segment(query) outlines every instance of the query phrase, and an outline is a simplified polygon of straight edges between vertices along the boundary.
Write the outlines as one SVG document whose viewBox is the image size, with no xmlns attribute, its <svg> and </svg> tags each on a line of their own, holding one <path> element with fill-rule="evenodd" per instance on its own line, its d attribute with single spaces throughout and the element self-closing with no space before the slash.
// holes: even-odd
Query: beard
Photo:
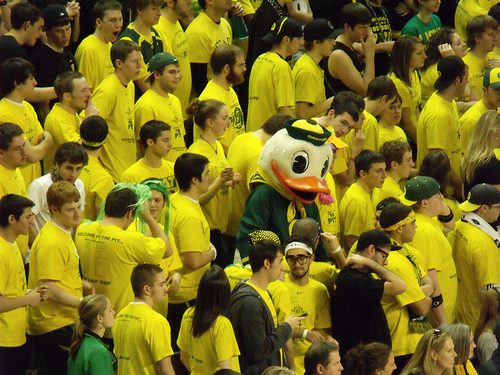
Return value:
<svg viewBox="0 0 500 375">
<path fill-rule="evenodd" d="M 233 85 L 237 85 L 243 83 L 244 81 L 244 74 L 238 75 L 236 74 L 232 68 L 231 69 L 229 74 L 226 78 L 226 79 L 229 83 Z"/>
</svg>

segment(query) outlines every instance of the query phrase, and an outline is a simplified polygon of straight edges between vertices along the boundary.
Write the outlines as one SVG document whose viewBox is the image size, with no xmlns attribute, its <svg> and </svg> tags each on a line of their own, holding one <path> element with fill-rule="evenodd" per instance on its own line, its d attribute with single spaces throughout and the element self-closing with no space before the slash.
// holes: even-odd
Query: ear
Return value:
<svg viewBox="0 0 500 375">
<path fill-rule="evenodd" d="M 66 91 L 63 95 L 63 100 L 70 100 L 71 98 L 71 93 L 67 92 Z"/>
<path fill-rule="evenodd" d="M 379 100 L 381 104 L 383 104 L 387 103 L 388 99 L 387 95 L 383 95 L 385 96 L 382 96 Z"/>
<path fill-rule="evenodd" d="M 310 263 L 312 263 L 314 261 L 315 257 L 315 256 L 316 255 L 312 254 L 310 259 Z"/>
<path fill-rule="evenodd" d="M 346 23 L 344 23 L 344 27 L 343 25 L 344 30 L 348 30 L 352 28 Z"/>
<path fill-rule="evenodd" d="M 153 72 L 154 77 L 157 82 L 160 78 L 161 76 L 161 75 L 158 71 L 154 71 L 156 72 Z"/>
<path fill-rule="evenodd" d="M 371 257 L 375 252 L 375 247 L 374 245 L 370 245 L 369 247 L 364 250 L 368 253 L 366 254 L 369 254 Z"/>
<path fill-rule="evenodd" d="M 10 224 L 14 224 L 19 221 L 14 217 L 16 216 L 12 215 L 9 215 L 8 218 L 8 223 Z"/>
<path fill-rule="evenodd" d="M 151 293 L 151 289 L 149 285 L 144 285 L 143 290 L 143 295 L 149 296 Z"/>
<path fill-rule="evenodd" d="M 316 373 L 321 375 L 322 374 L 325 372 L 325 368 L 322 364 L 318 364 L 316 367 Z"/>
<path fill-rule="evenodd" d="M 437 355 L 436 351 L 432 350 L 429 353 L 431 358 L 433 361 L 437 361 Z"/>
<path fill-rule="evenodd" d="M 120 59 L 116 59 L 115 62 L 116 68 L 122 68 L 122 61 Z"/>
<path fill-rule="evenodd" d="M 100 18 L 96 18 L 96 27 L 101 27 L 102 21 Z"/>
<path fill-rule="evenodd" d="M 329 119 L 330 120 L 335 117 L 335 111 L 332 109 L 328 111 L 327 115 Z"/>
<path fill-rule="evenodd" d="M 32 24 L 31 21 L 26 21 L 27 22 L 23 23 L 22 28 L 24 31 L 27 31 Z"/>
<path fill-rule="evenodd" d="M 459 85 L 461 83 L 462 79 L 461 77 L 456 77 L 454 81 L 454 85 Z"/>
<path fill-rule="evenodd" d="M 227 76 L 230 73 L 231 69 L 230 65 L 228 64 L 226 64 L 223 69 L 223 71 Z"/>
<path fill-rule="evenodd" d="M 483 86 L 482 89 L 484 94 L 486 94 L 488 89 L 486 89 L 488 88 Z"/>
<path fill-rule="evenodd" d="M 59 211 L 55 206 L 51 205 L 50 207 L 49 205 L 49 212 L 52 216 L 53 215 L 59 212 Z"/>
<path fill-rule="evenodd" d="M 264 262 L 264 268 L 268 269 L 271 268 L 271 263 L 269 259 L 265 259 Z"/>
<path fill-rule="evenodd" d="M 156 142 L 152 139 L 150 138 L 148 139 L 147 140 L 147 146 L 150 147 L 154 146 Z"/>
<path fill-rule="evenodd" d="M 366 176 L 366 172 L 363 170 L 362 169 L 359 173 L 359 177 L 361 178 L 365 178 Z"/>
<path fill-rule="evenodd" d="M 291 38 L 287 36 L 285 36 L 282 41 L 282 43 L 285 42 L 285 44 L 289 44 L 291 42 Z"/>
<path fill-rule="evenodd" d="M 173 0 L 168 0 L 166 1 L 167 7 L 168 7 L 172 9 L 174 8 L 174 4 Z"/>
<path fill-rule="evenodd" d="M 399 165 L 396 161 L 392 160 L 394 161 L 391 161 L 391 166 L 390 164 L 391 169 L 395 170 L 394 169 Z"/>
</svg>

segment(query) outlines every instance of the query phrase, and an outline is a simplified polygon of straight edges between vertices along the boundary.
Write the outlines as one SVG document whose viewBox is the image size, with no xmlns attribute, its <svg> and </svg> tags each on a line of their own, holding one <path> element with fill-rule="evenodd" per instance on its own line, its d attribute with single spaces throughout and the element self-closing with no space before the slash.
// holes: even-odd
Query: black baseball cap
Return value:
<svg viewBox="0 0 500 375">
<path fill-rule="evenodd" d="M 434 84 L 434 89 L 440 91 L 445 89 L 449 87 L 454 82 L 457 77 L 461 77 L 463 73 L 464 69 L 466 65 L 460 57 L 456 56 L 448 56 L 443 58 L 438 62 L 437 69 L 439 77 Z"/>
<path fill-rule="evenodd" d="M 286 17 L 278 19 L 271 27 L 271 31 L 263 37 L 263 41 L 271 44 L 278 43 L 286 36 L 290 38 L 301 37 L 303 36 L 302 25 L 297 21 Z"/>
<path fill-rule="evenodd" d="M 474 186 L 469 192 L 467 200 L 459 205 L 463 212 L 471 212 L 476 210 L 483 205 L 487 205 L 489 206 L 500 203 L 500 191 L 495 186 L 483 183 L 479 185 Z"/>
<path fill-rule="evenodd" d="M 367 248 L 371 245 L 378 247 L 385 246 L 390 247 L 391 251 L 399 250 L 403 247 L 392 243 L 389 235 L 385 231 L 373 229 L 365 232 L 360 235 L 357 246 L 357 250 L 363 250 Z"/>
<path fill-rule="evenodd" d="M 319 18 L 320 19 L 315 19 L 307 24 L 304 28 L 304 40 L 307 42 L 312 42 L 316 40 L 321 40 L 329 38 L 333 38 L 335 30 L 331 22 L 325 19 Z"/>
<path fill-rule="evenodd" d="M 70 19 L 65 7 L 59 4 L 52 4 L 44 8 L 42 12 L 42 17 L 44 20 L 44 24 L 45 28 L 49 30 L 55 27 L 62 26 L 70 23 Z"/>
</svg>

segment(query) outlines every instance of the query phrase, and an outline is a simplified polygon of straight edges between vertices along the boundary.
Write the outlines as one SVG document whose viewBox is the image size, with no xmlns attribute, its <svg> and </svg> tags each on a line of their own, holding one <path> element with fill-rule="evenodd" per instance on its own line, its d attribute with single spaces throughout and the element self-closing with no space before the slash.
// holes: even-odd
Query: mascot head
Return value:
<svg viewBox="0 0 500 375">
<path fill-rule="evenodd" d="M 268 183 L 282 195 L 290 200 L 297 200 L 305 204 L 313 203 L 319 193 L 329 194 L 330 190 L 321 183 L 330 169 L 333 159 L 332 144 L 338 147 L 341 141 L 313 120 L 290 120 L 285 123 L 285 128 L 279 131 L 267 141 L 262 150 L 259 160 L 259 165 L 265 173 Z"/>
</svg>

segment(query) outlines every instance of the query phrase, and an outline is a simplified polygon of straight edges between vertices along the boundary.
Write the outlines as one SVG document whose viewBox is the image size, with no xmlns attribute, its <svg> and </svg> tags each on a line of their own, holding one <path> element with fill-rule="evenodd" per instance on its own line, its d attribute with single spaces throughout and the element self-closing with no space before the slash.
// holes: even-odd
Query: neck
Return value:
<svg viewBox="0 0 500 375">
<path fill-rule="evenodd" d="M 169 97 L 169 93 L 161 88 L 159 83 L 156 81 L 155 81 L 152 86 L 151 89 L 152 91 L 165 98 L 167 98 Z"/>
<path fill-rule="evenodd" d="M 213 7 L 207 5 L 206 10 L 205 8 L 204 13 L 215 23 L 219 23 L 221 19 L 221 18 L 224 14 L 225 13 L 221 14 Z"/>
<path fill-rule="evenodd" d="M 442 91 L 438 91 L 437 94 L 439 96 L 443 99 L 449 102 L 452 102 L 456 96 L 456 94 L 454 89 L 454 85 L 452 85 L 446 89 Z"/>
<path fill-rule="evenodd" d="M 290 271 L 289 276 L 290 280 L 294 283 L 299 286 L 306 286 L 309 282 L 309 272 L 306 273 L 303 277 L 299 278 L 294 277 Z"/>
<path fill-rule="evenodd" d="M 98 158 L 100 154 L 101 146 L 99 149 L 95 150 L 91 150 L 85 149 L 86 152 L 89 157 L 91 156 L 97 158 Z"/>
<path fill-rule="evenodd" d="M 110 225 L 116 226 L 124 230 L 128 229 L 128 222 L 126 218 L 127 217 L 117 218 L 106 216 L 101 220 L 99 224 L 103 226 L 112 226 Z"/>
<path fill-rule="evenodd" d="M 64 110 L 73 115 L 77 113 L 77 110 L 70 106 L 67 102 L 63 100 L 63 101 L 60 102 L 60 108 Z"/>
<path fill-rule="evenodd" d="M 364 99 L 365 103 L 365 107 L 366 111 L 374 116 L 378 116 L 380 113 L 380 111 L 379 106 L 377 101 L 370 100 L 366 98 Z"/>
<path fill-rule="evenodd" d="M 126 78 L 120 69 L 115 69 L 114 73 L 119 80 L 124 86 L 128 86 L 129 82 L 130 84 L 130 79 Z"/>
<path fill-rule="evenodd" d="M 12 226 L 9 225 L 6 227 L 0 227 L 0 237 L 13 244 L 19 235 L 12 227 Z"/>
<path fill-rule="evenodd" d="M 150 307 L 152 308 L 154 304 L 154 303 L 153 299 L 149 296 L 142 296 L 140 297 L 136 297 L 134 300 L 134 302 L 145 303 Z"/>
<path fill-rule="evenodd" d="M 347 46 L 351 48 L 354 43 L 354 42 L 346 30 L 344 30 L 344 33 L 340 35 L 336 40 Z"/>
<path fill-rule="evenodd" d="M 358 180 L 356 182 L 357 185 L 361 187 L 364 191 L 371 195 L 373 191 L 373 188 L 370 188 L 362 178 L 358 178 Z"/>
<path fill-rule="evenodd" d="M 482 100 L 483 105 L 489 110 L 496 110 L 497 108 L 497 106 L 493 103 L 488 100 L 487 99 L 485 95 Z"/>
<path fill-rule="evenodd" d="M 311 50 L 306 52 L 318 65 L 320 62 L 324 57 L 320 52 L 318 52 L 317 48 L 312 48 Z"/>
<path fill-rule="evenodd" d="M 6 169 L 11 171 L 15 171 L 18 167 L 17 166 L 13 166 L 5 163 L 5 160 L 1 160 L 0 158 L 0 165 Z"/>
<path fill-rule="evenodd" d="M 97 335 L 102 338 L 103 337 L 106 330 L 102 325 L 102 324 L 98 325 L 100 326 L 90 330 Z"/>
<path fill-rule="evenodd" d="M 26 41 L 26 33 L 21 30 L 19 30 L 11 29 L 10 31 L 5 34 L 8 35 L 9 35 L 15 38 L 16 40 L 20 45 L 24 45 Z"/>
<path fill-rule="evenodd" d="M 175 23 L 181 18 L 179 14 L 167 6 L 168 7 L 163 8 L 162 11 L 162 16 L 172 23 Z"/>
<path fill-rule="evenodd" d="M 223 74 L 219 74 L 219 75 L 214 76 L 212 80 L 215 83 L 224 89 L 224 90 L 229 91 L 230 85 L 226 78 L 227 77 Z"/>
<path fill-rule="evenodd" d="M 400 233 L 397 232 L 399 231 L 393 231 L 389 233 L 389 234 L 391 238 L 392 239 L 398 243 L 398 245 L 402 245 L 405 243 L 402 241 L 402 237 Z"/>
<path fill-rule="evenodd" d="M 401 181 L 402 177 L 393 169 L 386 171 L 386 175 L 389 177 L 390 177 L 398 183 Z"/>
<path fill-rule="evenodd" d="M 395 125 L 387 123 L 384 119 L 381 118 L 379 122 L 379 126 L 382 128 L 389 129 L 394 129 L 395 127 Z"/>
<path fill-rule="evenodd" d="M 138 16 L 133 22 L 133 28 L 141 34 L 145 36 L 149 36 L 150 34 L 150 30 L 152 26 L 144 22 L 144 18 L 143 20 L 141 16 Z"/>
<path fill-rule="evenodd" d="M 432 214 L 434 213 L 428 211 L 425 207 L 420 207 L 421 208 L 415 211 L 415 213 L 417 213 L 427 217 L 432 218 L 439 215 L 436 214 Z"/>
<path fill-rule="evenodd" d="M 17 103 L 22 103 L 25 99 L 23 95 L 16 89 L 15 88 L 12 92 L 6 95 L 5 94 L 5 98 Z"/>
<path fill-rule="evenodd" d="M 59 46 L 55 45 L 53 41 L 50 38 L 49 40 L 48 38 L 47 43 L 51 48 L 60 53 L 62 53 L 64 51 L 64 47 Z"/>
<path fill-rule="evenodd" d="M 210 128 L 207 128 L 202 131 L 202 133 L 201 138 L 206 141 L 212 144 L 215 144 L 217 139 L 217 137 Z"/>
<path fill-rule="evenodd" d="M 199 201 L 200 195 L 201 195 L 194 187 L 190 187 L 192 188 L 187 191 L 180 190 L 180 194 L 197 201 Z"/>
<path fill-rule="evenodd" d="M 271 135 L 267 133 L 262 129 L 260 129 L 258 130 L 253 132 L 252 134 L 258 138 L 265 144 L 271 137 Z"/>
<path fill-rule="evenodd" d="M 367 4 L 368 2 L 371 6 L 376 7 L 381 7 L 382 3 L 382 1 L 380 0 L 367 0 Z"/>
<path fill-rule="evenodd" d="M 270 282 L 266 272 L 266 270 L 262 269 L 256 273 L 252 273 L 252 275 L 249 280 L 252 284 L 260 288 L 261 289 L 266 290 L 269 283 Z"/>
<path fill-rule="evenodd" d="M 105 38 L 101 30 L 97 28 L 96 29 L 93 35 L 98 39 L 103 42 L 105 43 L 109 43 L 110 41 Z"/>
<path fill-rule="evenodd" d="M 422 22 L 427 23 L 429 22 L 432 16 L 433 12 L 431 12 L 423 8 L 418 11 L 417 16 Z"/>
<path fill-rule="evenodd" d="M 285 46 L 280 43 L 278 46 L 278 44 L 274 44 L 270 51 L 278 54 L 284 59 L 285 59 L 290 55 L 287 50 Z"/>
<path fill-rule="evenodd" d="M 142 163 L 149 167 L 154 168 L 160 168 L 162 164 L 162 158 L 154 153 L 152 149 L 149 147 L 145 149 L 145 154 L 142 160 Z"/>
<path fill-rule="evenodd" d="M 473 48 L 468 52 L 475 56 L 479 58 L 485 58 L 487 55 L 489 51 L 484 51 L 480 48 L 477 46 Z"/>
<path fill-rule="evenodd" d="M 60 219 L 56 216 L 52 216 L 51 219 L 55 224 L 66 231 L 69 231 L 73 229 L 72 227 L 68 227 L 60 222 L 58 219 Z"/>
</svg>

